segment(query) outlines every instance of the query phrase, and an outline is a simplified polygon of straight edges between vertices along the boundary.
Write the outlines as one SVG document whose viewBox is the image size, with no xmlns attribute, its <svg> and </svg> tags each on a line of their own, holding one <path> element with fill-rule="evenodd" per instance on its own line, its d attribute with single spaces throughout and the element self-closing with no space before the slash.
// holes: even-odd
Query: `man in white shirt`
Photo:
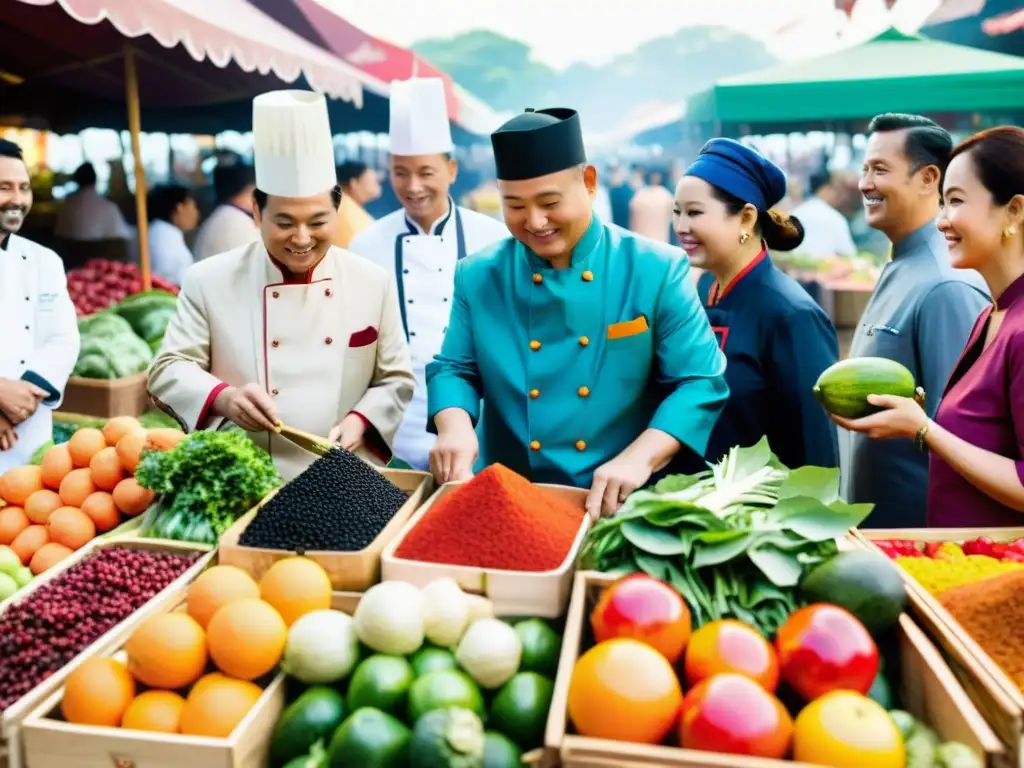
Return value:
<svg viewBox="0 0 1024 768">
<path fill-rule="evenodd" d="M 805 236 L 799 252 L 815 258 L 822 259 L 834 256 L 854 257 L 858 251 L 853 241 L 848 220 L 836 207 L 841 198 L 838 178 L 827 172 L 820 172 L 810 178 L 810 197 L 789 212 L 800 221 L 805 231 Z"/>
<path fill-rule="evenodd" d="M 220 162 L 213 171 L 213 184 L 218 204 L 198 229 L 194 243 L 194 252 L 196 261 L 249 244 L 259 239 L 260 233 L 255 221 L 252 209 L 255 178 L 253 168 L 239 160 L 233 163 Z"/>
<path fill-rule="evenodd" d="M 196 262 L 185 240 L 185 234 L 196 228 L 199 216 L 198 205 L 187 188 L 177 185 L 162 185 L 152 188 L 147 196 L 149 219 L 148 237 L 151 272 L 178 286 L 183 284 L 185 272 Z"/>
<path fill-rule="evenodd" d="M 91 163 L 86 162 L 79 166 L 73 174 L 73 179 L 78 187 L 77 191 L 68 196 L 59 209 L 55 229 L 55 236 L 65 240 L 92 242 L 104 240 L 129 239 L 130 234 L 122 213 L 115 203 L 98 193 L 96 189 L 97 178 L 95 170 Z"/>
</svg>

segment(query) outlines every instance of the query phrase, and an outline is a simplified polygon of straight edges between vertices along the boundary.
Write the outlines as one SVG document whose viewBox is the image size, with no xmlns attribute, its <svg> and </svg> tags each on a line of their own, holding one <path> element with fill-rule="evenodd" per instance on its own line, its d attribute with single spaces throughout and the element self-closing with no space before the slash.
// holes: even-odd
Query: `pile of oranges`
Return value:
<svg viewBox="0 0 1024 768">
<path fill-rule="evenodd" d="M 0 510 L 0 545 L 8 545 L 33 574 L 40 574 L 85 545 L 97 535 L 111 530 L 127 518 L 135 517 L 145 511 L 153 500 L 152 492 L 140 486 L 133 476 L 143 450 L 167 450 L 186 437 L 180 430 L 162 428 L 147 430 L 133 417 L 115 417 L 106 422 L 103 429 L 83 428 L 75 432 L 67 443 L 54 446 L 45 453 L 40 465 L 15 467 L 0 476 L 0 498 L 6 503 Z"/>
<path fill-rule="evenodd" d="M 65 720 L 75 724 L 227 739 L 262 696 L 261 682 L 278 666 L 285 649 L 288 626 L 302 615 L 331 607 L 330 579 L 320 565 L 304 557 L 291 557 L 279 561 L 257 582 L 236 566 L 218 565 L 207 570 L 190 586 L 184 606 L 144 621 L 130 637 L 122 652 L 112 657 L 88 659 L 67 678 L 60 710 Z"/>
</svg>

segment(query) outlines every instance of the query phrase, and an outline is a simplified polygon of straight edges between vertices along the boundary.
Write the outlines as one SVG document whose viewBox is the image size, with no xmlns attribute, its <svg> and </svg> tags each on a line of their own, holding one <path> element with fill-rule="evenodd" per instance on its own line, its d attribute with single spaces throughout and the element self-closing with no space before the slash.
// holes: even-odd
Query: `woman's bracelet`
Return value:
<svg viewBox="0 0 1024 768">
<path fill-rule="evenodd" d="M 930 428 L 930 421 L 929 419 L 917 432 L 914 439 L 914 447 L 923 452 L 927 452 L 926 437 Z"/>
</svg>

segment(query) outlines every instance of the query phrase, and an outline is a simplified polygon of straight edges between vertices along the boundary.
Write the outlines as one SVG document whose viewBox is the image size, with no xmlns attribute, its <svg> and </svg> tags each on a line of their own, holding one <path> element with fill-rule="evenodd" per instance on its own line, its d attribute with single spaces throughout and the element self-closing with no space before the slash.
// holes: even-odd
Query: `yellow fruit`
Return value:
<svg viewBox="0 0 1024 768">
<path fill-rule="evenodd" d="M 851 691 L 833 691 L 808 704 L 798 715 L 795 722 L 792 758 L 796 761 L 837 768 L 904 768 L 906 757 L 904 743 L 898 727 L 883 707 L 865 696 Z"/>
</svg>

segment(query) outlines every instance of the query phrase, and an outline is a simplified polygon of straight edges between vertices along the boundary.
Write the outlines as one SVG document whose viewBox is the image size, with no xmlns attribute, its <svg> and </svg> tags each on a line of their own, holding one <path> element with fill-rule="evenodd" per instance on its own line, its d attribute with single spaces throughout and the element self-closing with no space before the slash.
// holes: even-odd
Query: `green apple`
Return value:
<svg viewBox="0 0 1024 768">
<path fill-rule="evenodd" d="M 22 565 L 21 560 L 13 550 L 7 546 L 0 545 L 0 572 L 12 576 Z"/>
<path fill-rule="evenodd" d="M 19 588 L 25 587 L 34 577 L 31 571 L 28 567 L 22 566 L 13 574 L 13 578 Z"/>
<path fill-rule="evenodd" d="M 18 591 L 18 586 L 12 577 L 4 573 L 0 573 L 0 601 L 6 600 Z"/>
</svg>

